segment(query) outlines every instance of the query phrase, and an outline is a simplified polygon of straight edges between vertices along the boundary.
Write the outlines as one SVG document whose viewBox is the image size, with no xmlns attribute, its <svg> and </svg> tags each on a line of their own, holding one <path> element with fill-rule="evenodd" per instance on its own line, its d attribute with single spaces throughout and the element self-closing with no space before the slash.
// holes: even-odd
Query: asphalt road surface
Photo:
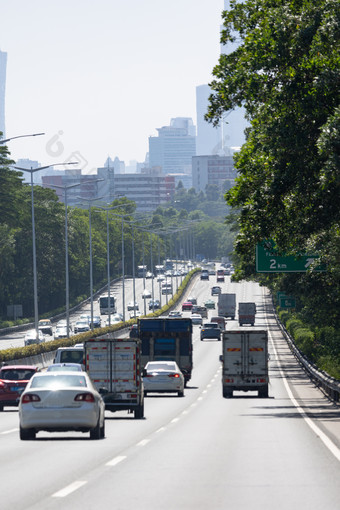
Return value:
<svg viewBox="0 0 340 510">
<path fill-rule="evenodd" d="M 339 508 L 340 490 L 340 411 L 338 406 L 330 402 L 309 380 L 291 353 L 275 321 L 269 296 L 264 288 L 250 282 L 234 283 L 227 277 L 222 290 L 237 293 L 237 301 L 255 301 L 257 305 L 255 328 L 268 329 L 270 338 L 270 385 L 268 398 L 258 398 L 257 393 L 235 392 L 232 399 L 223 399 L 220 366 L 221 342 L 213 340 L 199 341 L 199 326 L 194 326 L 194 365 L 193 376 L 186 389 L 184 398 L 170 395 L 149 395 L 145 401 L 145 419 L 137 420 L 128 412 L 106 413 L 106 436 L 103 440 L 91 441 L 88 434 L 39 432 L 35 441 L 20 441 L 17 409 L 7 408 L 0 415 L 0 442 L 2 463 L 1 484 L 1 510 L 89 509 L 150 510 L 293 510 L 297 509 L 320 510 L 335 510 Z M 201 303 L 210 296 L 210 288 L 215 282 L 212 277 L 208 283 L 195 280 L 190 291 Z M 234 329 L 239 327 L 236 321 L 228 321 L 227 328 Z"/>
</svg>

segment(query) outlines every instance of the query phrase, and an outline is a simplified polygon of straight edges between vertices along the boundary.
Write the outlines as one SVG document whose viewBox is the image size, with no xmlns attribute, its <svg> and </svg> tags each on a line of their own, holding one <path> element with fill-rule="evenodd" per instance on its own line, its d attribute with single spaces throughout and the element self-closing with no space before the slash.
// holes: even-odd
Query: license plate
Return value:
<svg viewBox="0 0 340 510">
<path fill-rule="evenodd" d="M 11 391 L 15 392 L 19 392 L 19 393 L 23 392 L 24 388 L 19 386 L 12 386 L 11 389 Z"/>
</svg>

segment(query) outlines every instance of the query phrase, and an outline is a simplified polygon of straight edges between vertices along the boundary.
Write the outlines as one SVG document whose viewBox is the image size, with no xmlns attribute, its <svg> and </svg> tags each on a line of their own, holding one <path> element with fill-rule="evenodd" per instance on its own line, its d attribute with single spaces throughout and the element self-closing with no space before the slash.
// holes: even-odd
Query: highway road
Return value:
<svg viewBox="0 0 340 510">
<path fill-rule="evenodd" d="M 183 397 L 152 394 L 145 399 L 145 419 L 137 420 L 126 412 L 106 413 L 106 436 L 104 440 L 90 441 L 88 434 L 39 432 L 35 441 L 21 442 L 19 438 L 17 410 L 8 408 L 0 415 L 0 444 L 2 455 L 1 510 L 94 509 L 98 508 L 154 510 L 247 510 L 291 510 L 306 508 L 310 510 L 336 510 L 340 506 L 340 409 L 326 398 L 308 379 L 290 352 L 275 321 L 267 290 L 251 282 L 231 283 L 228 276 L 222 290 L 237 293 L 237 301 L 255 301 L 257 305 L 256 327 L 270 331 L 270 383 L 269 398 L 258 398 L 256 393 L 235 392 L 233 399 L 223 399 L 220 366 L 221 342 L 213 340 L 199 341 L 199 326 L 194 326 L 194 374 Z M 210 296 L 211 282 L 195 281 L 190 293 L 196 296 L 199 304 Z M 227 328 L 238 328 L 237 320 L 228 322 Z"/>
<path fill-rule="evenodd" d="M 24 346 L 24 338 L 27 331 L 18 331 L 9 333 L 0 337 L 0 350 L 5 349 Z M 124 286 L 125 292 L 125 316 L 126 320 L 130 318 L 130 311 L 127 310 L 127 306 L 130 301 L 133 302 L 134 293 L 133 292 L 133 278 L 126 278 Z M 111 286 L 111 295 L 115 296 L 117 305 L 117 312 L 123 313 L 122 280 Z M 135 278 L 135 289 L 136 301 L 139 306 L 139 311 L 144 315 L 144 299 L 142 298 L 143 286 L 143 278 Z M 75 312 L 70 313 L 70 323 L 72 327 L 82 314 L 91 315 L 91 304 L 87 303 Z M 160 299 L 160 292 L 159 283 L 154 279 L 154 299 Z M 100 315 L 98 300 L 94 299 L 93 303 L 94 307 L 94 316 Z M 145 279 L 145 287 L 152 294 L 152 279 Z M 163 295 L 160 302 L 164 305 L 171 297 L 171 295 Z M 105 326 L 105 322 L 109 315 L 101 315 L 102 326 Z M 149 309 L 148 304 L 151 299 L 145 299 L 146 313 L 149 313 Z M 55 338 L 45 334 L 45 341 L 47 342 Z M 181 277 L 177 277 L 177 285 L 179 286 L 181 282 Z M 176 278 L 173 278 L 174 291 L 176 288 Z M 55 330 L 55 323 L 53 329 Z"/>
</svg>

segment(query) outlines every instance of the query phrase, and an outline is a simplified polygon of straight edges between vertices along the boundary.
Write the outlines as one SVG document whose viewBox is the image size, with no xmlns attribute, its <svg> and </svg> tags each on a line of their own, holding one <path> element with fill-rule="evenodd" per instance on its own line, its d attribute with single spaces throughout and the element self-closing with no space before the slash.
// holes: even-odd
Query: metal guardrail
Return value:
<svg viewBox="0 0 340 510">
<path fill-rule="evenodd" d="M 291 351 L 312 381 L 334 402 L 340 402 L 340 381 L 332 377 L 324 371 L 318 369 L 315 364 L 311 363 L 303 354 L 295 344 L 293 339 L 290 334 L 280 320 L 276 313 L 275 306 L 273 306 L 276 319 L 279 326 L 283 334 L 286 339 Z"/>
</svg>

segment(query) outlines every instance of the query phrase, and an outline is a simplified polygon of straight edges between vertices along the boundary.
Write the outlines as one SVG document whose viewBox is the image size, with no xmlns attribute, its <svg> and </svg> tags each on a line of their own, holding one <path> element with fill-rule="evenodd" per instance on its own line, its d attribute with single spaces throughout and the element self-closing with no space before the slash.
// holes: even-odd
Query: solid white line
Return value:
<svg viewBox="0 0 340 510">
<path fill-rule="evenodd" d="M 81 487 L 87 483 L 86 481 L 78 481 L 74 482 L 63 489 L 53 494 L 52 497 L 56 497 L 60 498 L 65 497 L 67 496 Z"/>
<path fill-rule="evenodd" d="M 1 432 L 2 435 L 8 434 L 19 431 L 19 429 L 17 428 L 13 428 L 15 429 L 11 429 L 6 431 Z"/>
<path fill-rule="evenodd" d="M 112 460 L 107 462 L 106 465 L 111 467 L 117 465 L 117 464 L 127 458 L 125 457 L 127 456 L 118 456 L 112 459 Z"/>
<path fill-rule="evenodd" d="M 274 344 L 272 335 L 269 329 L 269 324 L 268 327 L 268 331 L 273 349 L 279 366 L 280 374 L 282 378 L 287 392 L 290 399 L 307 424 L 313 431 L 322 441 L 329 450 L 336 458 L 340 462 L 340 450 L 318 426 L 309 418 L 305 412 L 300 406 L 294 397 L 291 391 L 287 380 L 285 376 L 281 367 L 281 363 L 276 349 Z M 267 325 L 268 323 L 267 319 L 266 317 Z"/>
</svg>

